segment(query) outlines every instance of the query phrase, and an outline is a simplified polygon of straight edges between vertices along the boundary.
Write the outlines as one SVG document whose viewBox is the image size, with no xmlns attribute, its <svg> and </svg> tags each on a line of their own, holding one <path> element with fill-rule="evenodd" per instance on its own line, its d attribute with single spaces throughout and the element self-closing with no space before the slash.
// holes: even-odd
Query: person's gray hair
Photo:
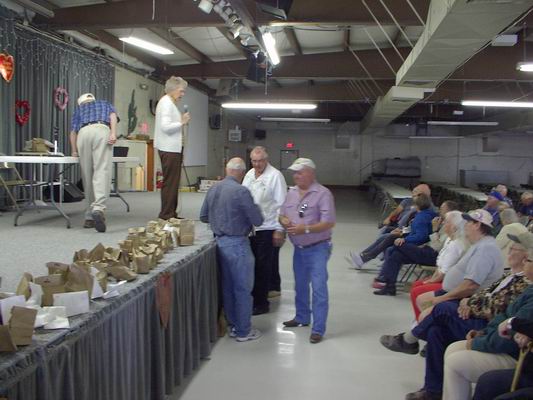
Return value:
<svg viewBox="0 0 533 400">
<path fill-rule="evenodd" d="M 528 191 L 524 192 L 523 192 L 521 196 L 521 200 L 525 200 L 533 198 L 533 193 L 532 193 Z"/>
<path fill-rule="evenodd" d="M 188 82 L 182 78 L 180 77 L 172 76 L 166 81 L 165 86 L 165 94 L 168 94 L 175 90 L 179 88 L 183 89 L 187 88 L 188 84 Z"/>
<path fill-rule="evenodd" d="M 503 225 L 507 225 L 513 223 L 519 222 L 519 219 L 517 214 L 515 210 L 511 208 L 506 208 L 500 212 L 500 217 L 502 224 Z"/>
<path fill-rule="evenodd" d="M 462 216 L 462 212 L 455 210 L 447 212 L 445 216 L 445 221 L 448 222 L 448 221 L 453 225 L 455 229 L 454 238 L 457 239 L 464 239 L 465 234 L 464 229 L 466 224 L 466 220 Z"/>
<path fill-rule="evenodd" d="M 232 159 L 227 163 L 226 168 L 232 170 L 239 170 L 243 171 L 246 170 L 246 166 L 243 160 L 241 159 Z"/>
<path fill-rule="evenodd" d="M 268 153 L 265 147 L 263 146 L 255 146 L 250 153 L 251 154 L 256 153 L 254 154 L 261 153 L 263 154 L 265 159 L 268 159 Z"/>
</svg>

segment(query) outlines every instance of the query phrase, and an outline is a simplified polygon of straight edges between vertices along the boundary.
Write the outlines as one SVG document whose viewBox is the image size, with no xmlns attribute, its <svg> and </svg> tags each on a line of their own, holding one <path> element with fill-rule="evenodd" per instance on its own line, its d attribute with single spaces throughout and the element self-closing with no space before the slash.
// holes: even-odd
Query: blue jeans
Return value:
<svg viewBox="0 0 533 400">
<path fill-rule="evenodd" d="M 516 397 L 512 397 L 512 395 L 505 395 L 510 390 L 515 370 L 513 369 L 501 370 L 495 370 L 487 372 L 480 376 L 477 383 L 474 395 L 473 400 L 487 400 L 500 399 L 501 394 L 504 399 L 529 399 L 533 398 L 533 376 L 531 376 L 531 372 L 524 366 L 518 385 L 518 389 L 522 389 L 525 391 L 519 395 L 515 392 Z M 531 355 L 526 356 L 531 358 Z"/>
<path fill-rule="evenodd" d="M 425 318 L 412 330 L 412 334 L 418 338 L 427 341 L 425 382 L 424 389 L 429 392 L 434 393 L 441 393 L 442 389 L 444 372 L 444 354 L 447 346 L 456 341 L 463 340 L 470 330 L 480 330 L 485 328 L 488 321 L 476 318 L 471 318 L 464 320 L 459 317 L 457 310 L 460 302 L 456 300 L 452 300 L 437 304 L 429 315 Z"/>
<path fill-rule="evenodd" d="M 234 327 L 236 335 L 243 338 L 249 334 L 251 327 L 251 319 L 253 299 L 251 293 L 253 288 L 254 278 L 254 257 L 250 247 L 250 243 L 248 237 L 242 236 L 224 236 L 216 238 L 218 258 L 222 277 L 222 286 L 223 304 L 227 320 L 230 326 Z"/>
<path fill-rule="evenodd" d="M 331 242 L 324 242 L 308 248 L 302 248 L 294 247 L 293 263 L 293 267 L 295 279 L 295 297 L 296 313 L 295 320 L 302 324 L 309 324 L 311 319 L 311 313 L 313 318 L 312 333 L 325 334 L 328 311 L 329 306 L 327 280 L 328 280 L 327 263 L 331 254 Z M 312 305 L 310 305 L 310 285 L 312 288 Z"/>
<path fill-rule="evenodd" d="M 392 246 L 387 250 L 385 259 L 380 273 L 388 284 L 393 285 L 396 283 L 399 272 L 403 264 L 412 264 L 435 265 L 438 253 L 429 246 L 418 247 L 417 245 L 410 243 L 405 243 L 401 246 Z"/>
</svg>

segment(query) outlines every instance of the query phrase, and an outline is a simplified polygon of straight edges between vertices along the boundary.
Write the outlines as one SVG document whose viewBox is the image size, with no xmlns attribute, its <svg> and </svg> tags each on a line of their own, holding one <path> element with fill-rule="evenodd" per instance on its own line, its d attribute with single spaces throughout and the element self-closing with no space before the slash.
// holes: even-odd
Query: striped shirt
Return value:
<svg viewBox="0 0 533 400">
<path fill-rule="evenodd" d="M 110 124 L 110 115 L 116 112 L 115 108 L 108 102 L 104 100 L 98 100 L 85 103 L 78 107 L 75 111 L 72 118 L 72 131 L 77 133 L 84 125 L 95 122 L 100 121 Z"/>
</svg>

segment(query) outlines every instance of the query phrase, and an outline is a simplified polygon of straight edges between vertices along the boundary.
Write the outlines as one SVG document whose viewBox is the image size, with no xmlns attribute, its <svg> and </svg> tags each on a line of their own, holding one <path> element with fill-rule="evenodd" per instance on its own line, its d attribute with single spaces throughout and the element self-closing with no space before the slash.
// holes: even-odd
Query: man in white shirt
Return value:
<svg viewBox="0 0 533 400">
<path fill-rule="evenodd" d="M 284 231 L 278 220 L 279 210 L 285 199 L 287 191 L 287 185 L 281 172 L 269 164 L 266 149 L 260 145 L 251 150 L 250 157 L 253 167 L 246 175 L 243 181 L 243 186 L 247 187 L 251 192 L 255 202 L 260 208 L 264 218 L 264 223 L 255 229 L 255 235 L 250 238 L 251 245 L 255 258 L 255 281 L 252 293 L 254 300 L 253 315 L 259 315 L 269 312 L 269 306 L 268 295 L 273 271 L 274 257 L 278 255 L 274 248 L 283 246 L 284 238 Z"/>
<path fill-rule="evenodd" d="M 177 217 L 176 211 L 178 203 L 178 192 L 180 180 L 182 160 L 183 142 L 184 137 L 183 126 L 188 124 L 190 120 L 189 113 L 181 114 L 177 106 L 178 103 L 184 95 L 188 84 L 183 78 L 171 76 L 165 83 L 165 94 L 159 101 L 156 108 L 154 135 L 154 147 L 158 149 L 161 162 L 163 177 L 163 185 L 161 191 L 161 210 L 159 214 L 159 218 L 166 220 Z"/>
</svg>

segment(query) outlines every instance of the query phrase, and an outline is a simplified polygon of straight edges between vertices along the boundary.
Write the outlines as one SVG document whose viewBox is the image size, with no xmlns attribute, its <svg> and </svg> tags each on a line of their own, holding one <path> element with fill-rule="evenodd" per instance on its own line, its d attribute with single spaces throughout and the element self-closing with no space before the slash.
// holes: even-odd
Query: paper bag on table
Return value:
<svg viewBox="0 0 533 400">
<path fill-rule="evenodd" d="M 18 296 L 14 296 L 10 297 L 0 300 L 0 311 L 2 319 L 2 325 L 8 325 L 12 312 L 12 308 L 16 306 L 24 307 L 26 304 L 26 300 L 23 294 Z"/>
<path fill-rule="evenodd" d="M 93 262 L 103 260 L 104 258 L 105 251 L 105 247 L 100 243 L 98 243 L 89 253 L 89 260 Z"/>
<path fill-rule="evenodd" d="M 179 239 L 180 241 L 180 246 L 186 246 L 193 245 L 194 243 L 195 228 L 194 221 L 190 220 L 181 220 L 180 227 Z"/>
<path fill-rule="evenodd" d="M 26 303 L 27 303 L 28 306 L 35 306 L 40 307 L 42 303 L 42 301 L 43 291 L 41 286 L 30 281 L 29 285 L 31 294 Z"/>
<path fill-rule="evenodd" d="M 89 312 L 89 292 L 85 290 L 86 291 L 53 294 L 54 306 L 62 306 L 66 307 L 67 316 L 70 317 L 72 316 Z"/>
<path fill-rule="evenodd" d="M 13 340 L 8 326 L 0 325 L 0 352 L 13 352 L 17 351 L 17 347 Z"/>
<path fill-rule="evenodd" d="M 16 294 L 19 295 L 24 295 L 27 300 L 30 297 L 31 293 L 29 283 L 33 282 L 33 278 L 31 274 L 26 272 L 27 273 L 24 273 L 17 287 Z"/>
<path fill-rule="evenodd" d="M 84 261 L 89 261 L 89 251 L 86 249 L 83 249 L 79 250 L 74 253 L 73 262 Z"/>
<path fill-rule="evenodd" d="M 63 275 L 66 281 L 66 279 L 68 275 L 69 269 L 69 264 L 58 262 L 49 262 L 45 264 L 48 269 L 48 274 L 51 275 L 58 274 Z"/>
<path fill-rule="evenodd" d="M 114 277 L 117 281 L 121 281 L 123 280 L 127 281 L 131 281 L 137 278 L 137 273 L 136 273 L 130 269 L 124 266 L 111 266 L 107 268 L 108 273 Z"/>
<path fill-rule="evenodd" d="M 68 278 L 66 283 L 65 288 L 67 292 L 78 292 L 86 290 L 91 294 L 94 282 L 94 278 L 86 268 L 81 267 L 74 263 L 70 266 Z"/>
<path fill-rule="evenodd" d="M 38 277 L 34 279 L 34 283 L 41 285 L 43 291 L 42 302 L 42 306 L 49 306 L 53 305 L 53 294 L 58 293 L 65 293 L 65 281 L 62 275 L 57 274 L 53 275 Z"/>
<path fill-rule="evenodd" d="M 34 329 L 34 325 L 38 310 L 24 307 L 14 306 L 11 312 L 11 318 L 9 322 L 9 327 L 12 339 L 17 346 L 22 345 L 30 345 L 32 342 L 32 337 Z"/>
</svg>

